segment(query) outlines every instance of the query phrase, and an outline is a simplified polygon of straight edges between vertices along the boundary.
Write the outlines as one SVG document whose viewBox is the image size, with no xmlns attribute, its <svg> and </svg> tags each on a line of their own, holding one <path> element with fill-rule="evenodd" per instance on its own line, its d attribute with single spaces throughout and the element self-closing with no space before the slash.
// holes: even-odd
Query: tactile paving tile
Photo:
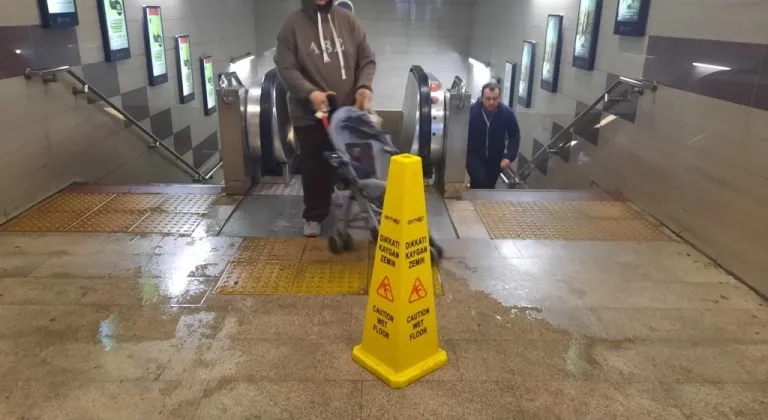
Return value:
<svg viewBox="0 0 768 420">
<path fill-rule="evenodd" d="M 301 295 L 348 295 L 352 294 L 361 295 L 365 294 L 369 277 L 368 262 L 346 262 L 340 263 L 318 262 L 301 262 L 292 289 L 292 294 Z"/>
<path fill-rule="evenodd" d="M 281 183 L 259 183 L 251 192 L 251 194 L 262 195 L 303 195 L 303 191 L 300 177 L 294 177 L 288 185 Z"/>
<path fill-rule="evenodd" d="M 435 296 L 442 296 L 444 295 L 444 291 L 442 283 L 442 280 L 439 271 L 439 269 L 435 267 L 432 272 L 433 274 L 433 283 L 435 291 Z"/>
<path fill-rule="evenodd" d="M 236 295 L 287 295 L 291 294 L 299 262 L 259 262 L 255 263 L 231 262 L 215 289 L 215 294 Z"/>
<path fill-rule="evenodd" d="M 174 213 L 152 212 L 129 231 L 133 233 L 147 233 L 168 234 L 187 235 L 191 234 L 194 230 L 203 220 L 201 214 L 191 213 Z"/>
<path fill-rule="evenodd" d="M 34 210 L 49 213 L 78 213 L 82 216 L 94 210 L 108 201 L 113 198 L 116 194 L 80 193 L 60 193 L 45 201 Z"/>
<path fill-rule="evenodd" d="M 159 206 L 167 197 L 165 194 L 119 194 L 102 206 L 102 209 L 108 210 L 127 211 L 141 211 L 153 209 Z"/>
<path fill-rule="evenodd" d="M 329 262 L 352 261 L 367 261 L 369 258 L 370 241 L 366 239 L 356 239 L 354 242 L 354 249 L 337 255 L 330 252 L 328 242 L 328 238 L 323 237 L 321 238 L 312 238 L 307 240 L 302 259 L 302 261 L 313 262 Z"/>
<path fill-rule="evenodd" d="M 641 218 L 643 217 L 627 205 L 623 203 L 609 202 L 579 202 L 581 210 L 589 217 L 623 219 L 630 219 Z"/>
<path fill-rule="evenodd" d="M 245 238 L 239 247 L 232 261 L 251 262 L 282 261 L 298 261 L 301 259 L 307 240 L 303 238 L 258 238 Z"/>
<path fill-rule="evenodd" d="M 536 216 L 524 203 L 504 202 L 474 202 L 473 204 L 477 212 L 484 224 L 489 234 L 492 239 L 550 239 L 549 233 Z"/>
<path fill-rule="evenodd" d="M 83 214 L 77 213 L 65 213 L 43 212 L 33 210 L 15 218 L 0 227 L 0 231 L 7 232 L 63 232 L 83 217 Z"/>
<path fill-rule="evenodd" d="M 103 207 L 88 215 L 84 218 L 76 223 L 67 230 L 69 232 L 86 232 L 109 233 L 123 233 L 127 232 L 147 215 L 148 211 L 120 211 L 108 210 Z"/>
<path fill-rule="evenodd" d="M 183 194 L 177 195 L 170 195 L 159 205 L 158 209 L 168 212 L 181 213 L 192 213 L 203 214 L 207 212 L 213 204 L 219 197 L 219 195 L 205 195 Z"/>
</svg>

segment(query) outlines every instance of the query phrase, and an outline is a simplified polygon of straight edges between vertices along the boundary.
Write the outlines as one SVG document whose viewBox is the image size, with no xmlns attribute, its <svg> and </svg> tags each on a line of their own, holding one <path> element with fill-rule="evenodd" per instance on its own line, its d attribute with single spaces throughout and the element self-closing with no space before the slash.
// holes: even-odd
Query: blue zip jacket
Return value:
<svg viewBox="0 0 768 420">
<path fill-rule="evenodd" d="M 483 158 L 491 162 L 500 162 L 503 158 L 513 161 L 517 158 L 520 142 L 520 130 L 513 110 L 502 102 L 493 113 L 484 112 L 481 99 L 471 106 L 470 115 L 467 154 Z"/>
</svg>

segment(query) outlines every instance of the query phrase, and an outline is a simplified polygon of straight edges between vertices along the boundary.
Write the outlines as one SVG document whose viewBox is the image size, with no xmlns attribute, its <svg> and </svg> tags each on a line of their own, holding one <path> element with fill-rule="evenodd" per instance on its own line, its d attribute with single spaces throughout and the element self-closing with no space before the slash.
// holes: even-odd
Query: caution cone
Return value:
<svg viewBox="0 0 768 420">
<path fill-rule="evenodd" d="M 447 353 L 439 347 L 434 292 L 421 158 L 406 153 L 391 158 L 384 204 L 366 312 L 362 343 L 353 349 L 353 360 L 393 388 L 403 388 L 447 364 Z"/>
</svg>

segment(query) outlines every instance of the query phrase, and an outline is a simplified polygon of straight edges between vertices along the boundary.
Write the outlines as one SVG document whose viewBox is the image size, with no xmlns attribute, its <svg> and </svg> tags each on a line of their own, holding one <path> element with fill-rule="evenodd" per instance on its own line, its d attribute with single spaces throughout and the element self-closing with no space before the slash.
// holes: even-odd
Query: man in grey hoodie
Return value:
<svg viewBox="0 0 768 420">
<path fill-rule="evenodd" d="M 319 236 L 321 232 L 320 223 L 329 215 L 334 184 L 334 171 L 323 155 L 325 151 L 333 149 L 327 134 L 321 122 L 315 116 L 316 111 L 328 110 L 328 94 L 334 94 L 339 106 L 356 106 L 362 109 L 369 107 L 376 64 L 374 54 L 368 44 L 365 31 L 350 11 L 334 6 L 334 0 L 302 0 L 302 8 L 289 16 L 278 34 L 275 61 L 279 77 L 288 90 L 289 111 L 300 151 L 300 165 L 304 195 L 304 235 L 311 237 Z"/>
</svg>

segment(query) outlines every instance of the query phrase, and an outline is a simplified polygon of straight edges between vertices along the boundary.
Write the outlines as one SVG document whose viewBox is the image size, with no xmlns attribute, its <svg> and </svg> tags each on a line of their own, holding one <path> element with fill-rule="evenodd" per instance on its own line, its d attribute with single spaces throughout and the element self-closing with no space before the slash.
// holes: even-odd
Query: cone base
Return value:
<svg viewBox="0 0 768 420">
<path fill-rule="evenodd" d="M 397 389 L 402 389 L 415 382 L 421 378 L 437 370 L 446 365 L 448 360 L 446 351 L 438 349 L 437 353 L 414 366 L 401 372 L 396 372 L 382 363 L 363 349 L 361 345 L 354 347 L 352 354 L 352 359 L 361 366 L 392 388 Z"/>
</svg>

